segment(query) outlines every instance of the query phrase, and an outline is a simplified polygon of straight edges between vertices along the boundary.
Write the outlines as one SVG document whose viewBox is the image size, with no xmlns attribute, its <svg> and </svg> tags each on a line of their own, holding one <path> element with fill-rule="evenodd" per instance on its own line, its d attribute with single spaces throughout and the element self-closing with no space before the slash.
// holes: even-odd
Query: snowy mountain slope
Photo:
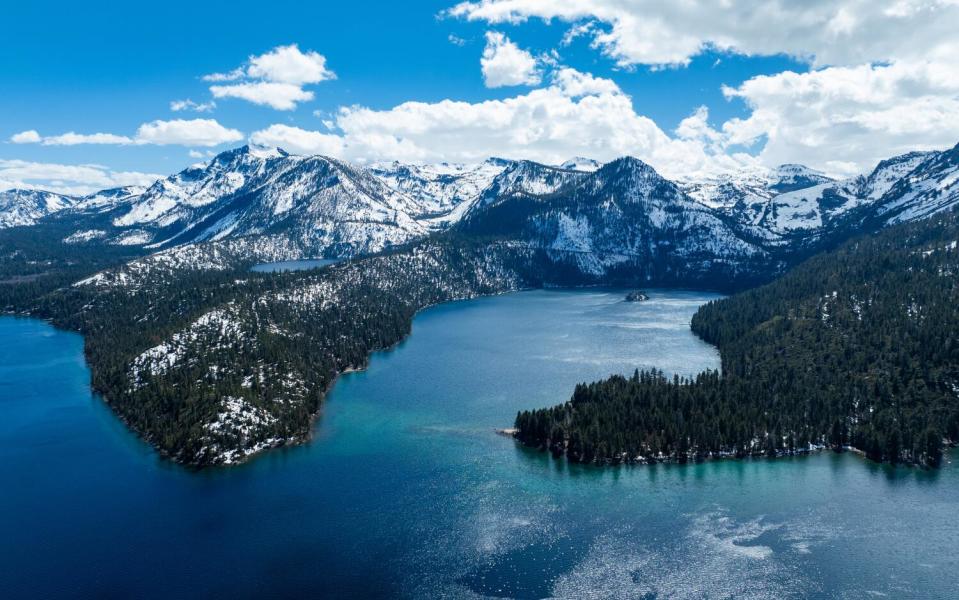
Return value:
<svg viewBox="0 0 959 600">
<path fill-rule="evenodd" d="M 768 252 L 785 256 L 897 222 L 922 217 L 955 204 L 956 148 L 943 152 L 915 152 L 881 162 L 870 174 L 838 182 L 802 165 L 783 165 L 775 169 L 753 168 L 703 181 L 668 181 L 638 159 L 623 158 L 604 165 L 577 157 L 557 167 L 524 160 L 491 159 L 476 165 L 382 163 L 365 168 L 321 156 L 295 156 L 278 149 L 243 146 L 161 180 L 147 188 L 117 188 L 77 199 L 43 192 L 0 192 L 0 225 L 55 223 L 56 242 L 141 246 L 151 252 L 198 243 L 234 240 L 253 257 L 265 255 L 289 258 L 353 256 L 381 251 L 460 224 L 460 230 L 511 235 L 554 251 L 578 253 L 590 270 L 605 269 L 625 257 L 641 257 L 668 250 L 676 260 L 700 248 L 713 247 L 713 258 Z"/>
<path fill-rule="evenodd" d="M 513 162 L 503 159 L 491 158 L 477 165 L 467 165 L 446 163 L 419 165 L 406 164 L 398 162 L 374 164 L 369 170 L 371 174 L 381 180 L 389 187 L 417 200 L 421 205 L 422 212 L 415 217 L 438 229 L 456 220 L 449 215 L 458 214 L 456 209 L 475 200 L 492 182 L 494 178 L 503 172 Z"/>
<path fill-rule="evenodd" d="M 557 189 L 532 187 L 533 191 L 502 196 L 494 203 L 479 204 L 461 225 L 462 230 L 477 234 L 505 236 L 550 251 L 557 260 L 571 262 L 584 273 L 598 275 L 629 264 L 648 269 L 649 278 L 658 278 L 670 270 L 674 276 L 684 271 L 696 277 L 711 269 L 710 261 L 724 261 L 734 269 L 762 260 L 765 250 L 738 237 L 737 231 L 714 210 L 689 197 L 674 183 L 660 176 L 652 167 L 634 158 L 626 157 L 608 163 L 593 173 L 580 173 L 567 177 L 563 186 Z"/>
<path fill-rule="evenodd" d="M 13 189 L 0 192 L 0 229 L 8 227 L 34 225 L 37 221 L 46 216 L 65 209 L 75 204 L 77 200 L 71 197 L 45 191 L 18 189 Z"/>
<path fill-rule="evenodd" d="M 937 153 L 918 153 L 894 165 L 884 165 L 887 171 L 907 172 L 894 181 L 887 179 L 874 178 L 870 190 L 870 198 L 881 194 L 875 205 L 876 214 L 887 224 L 899 223 L 923 218 L 954 206 L 959 202 L 959 144 L 948 151 Z M 907 170 L 914 164 L 914 168 Z"/>
<path fill-rule="evenodd" d="M 780 194 L 834 182 L 834 180 L 819 172 L 802 165 L 785 164 L 773 169 L 758 167 L 750 167 L 737 172 L 721 174 L 707 179 L 682 179 L 677 182 L 688 195 L 703 204 L 715 208 L 730 208 L 738 204 L 749 206 L 766 201 Z"/>
<path fill-rule="evenodd" d="M 285 238 L 284 247 L 296 246 L 299 256 L 349 256 L 371 253 L 424 236 L 459 219 L 468 207 L 511 162 L 492 158 L 478 165 L 404 165 L 397 162 L 366 169 L 324 156 L 292 156 L 281 150 L 246 146 L 219 154 L 208 163 L 194 165 L 143 190 L 124 189 L 104 191 L 82 200 L 68 217 L 78 220 L 75 232 L 67 237 L 74 243 L 140 244 L 154 250 L 191 243 L 265 235 Z M 91 217 L 107 215 L 111 219 L 106 225 Z"/>
<path fill-rule="evenodd" d="M 150 237 L 143 242 L 156 249 L 194 242 L 267 234 L 284 236 L 301 248 L 304 255 L 349 255 L 372 252 L 425 235 L 428 229 L 412 217 L 422 211 L 423 203 L 389 187 L 365 170 L 334 159 L 318 156 L 294 156 L 277 149 L 267 150 L 247 146 L 220 154 L 207 164 L 194 166 L 156 183 L 133 201 L 128 209 L 114 218 L 111 224 L 121 232 L 135 227 Z"/>
<path fill-rule="evenodd" d="M 913 152 L 880 162 L 870 174 L 843 181 L 832 181 L 771 196 L 764 200 L 759 194 L 748 201 L 744 198 L 723 209 L 728 218 L 738 222 L 744 233 L 773 245 L 808 244 L 824 238 L 840 239 L 864 230 L 877 230 L 890 224 L 921 218 L 950 207 L 959 202 L 959 188 L 954 187 L 959 151 L 958 147 L 942 152 Z"/>
<path fill-rule="evenodd" d="M 818 185 L 831 183 L 835 181 L 821 172 L 799 164 L 783 164 L 776 168 L 773 176 L 774 180 L 769 187 L 775 192 L 782 193 L 803 189 Z"/>
<path fill-rule="evenodd" d="M 547 196 L 567 187 L 588 177 L 589 172 L 573 170 L 541 164 L 533 161 L 521 160 L 512 163 L 497 176 L 462 216 L 467 218 L 516 197 L 539 196 Z"/>
<path fill-rule="evenodd" d="M 105 212 L 120 207 L 129 205 L 141 196 L 147 188 L 140 186 L 127 186 L 103 190 L 78 199 L 74 205 L 70 207 L 70 211 L 79 213 L 90 212 Z"/>
<path fill-rule="evenodd" d="M 769 276 L 819 250 L 865 231 L 875 231 L 890 224 L 922 217 L 955 205 L 959 199 L 959 147 L 945 152 L 913 153 L 881 162 L 869 175 L 838 182 L 800 165 L 785 165 L 770 171 L 752 170 L 704 183 L 668 181 L 643 162 L 630 157 L 614 160 L 592 173 L 575 175 L 552 186 L 542 186 L 544 168 L 521 163 L 498 178 L 460 226 L 464 231 L 506 237 L 548 250 L 559 258 L 564 254 L 587 274 L 609 273 L 626 265 L 646 265 L 655 278 L 657 268 L 698 277 L 713 268 L 716 260 L 739 270 Z"/>
</svg>

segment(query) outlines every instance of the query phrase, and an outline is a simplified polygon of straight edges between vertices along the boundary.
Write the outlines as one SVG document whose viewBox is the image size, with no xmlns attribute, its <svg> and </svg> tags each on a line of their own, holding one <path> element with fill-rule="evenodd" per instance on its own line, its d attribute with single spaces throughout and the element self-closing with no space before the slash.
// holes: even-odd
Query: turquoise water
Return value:
<svg viewBox="0 0 959 600">
<path fill-rule="evenodd" d="M 251 270 L 257 272 L 276 272 L 295 271 L 312 269 L 326 266 L 338 262 L 338 259 L 311 259 L 305 260 L 282 261 L 269 263 L 264 263 L 253 266 Z"/>
<path fill-rule="evenodd" d="M 717 353 L 688 333 L 688 319 L 709 294 L 652 291 L 650 302 L 623 303 L 623 292 L 573 291 L 528 292 L 439 306 L 416 317 L 412 336 L 395 350 L 375 355 L 368 371 L 344 376 L 335 386 L 309 445 L 273 452 L 241 467 L 195 473 L 162 461 L 124 428 L 89 390 L 81 338 L 34 320 L 0 318 L 0 597 L 441 597 L 700 598 L 839 597 L 950 598 L 959 587 L 959 474 L 951 462 L 937 473 L 881 467 L 850 455 L 822 454 L 801 458 L 604 469 L 565 464 L 492 433 L 495 427 L 509 426 L 518 409 L 565 401 L 575 383 L 648 365 L 683 374 L 718 365 Z"/>
</svg>

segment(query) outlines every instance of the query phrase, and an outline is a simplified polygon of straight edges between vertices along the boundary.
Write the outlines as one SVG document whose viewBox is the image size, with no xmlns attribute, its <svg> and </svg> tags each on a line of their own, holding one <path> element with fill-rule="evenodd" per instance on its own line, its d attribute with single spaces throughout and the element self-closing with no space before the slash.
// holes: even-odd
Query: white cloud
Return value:
<svg viewBox="0 0 959 600">
<path fill-rule="evenodd" d="M 335 74 L 326 67 L 326 60 L 324 56 L 314 51 L 301 52 L 296 44 L 285 46 L 280 46 L 262 55 L 250 57 L 246 73 L 250 78 L 259 78 L 269 81 L 297 84 L 305 84 L 316 83 L 335 78 Z"/>
<path fill-rule="evenodd" d="M 338 135 L 323 133 L 280 124 L 274 124 L 267 128 L 253 133 L 250 139 L 254 144 L 281 147 L 290 152 L 302 154 L 319 154 L 335 156 L 342 156 L 344 148 L 344 140 Z"/>
<path fill-rule="evenodd" d="M 624 2 L 620 0 L 568 0 L 549 2 L 537 0 L 483 0 L 458 4 L 448 11 L 448 15 L 493 23 L 520 23 L 531 18 L 562 20 L 572 24 L 567 41 L 581 34 L 591 37 L 593 45 L 622 65 L 683 65 L 709 47 L 747 55 L 767 55 L 784 54 L 810 59 L 814 65 L 846 65 L 926 56 L 928 49 L 954 43 L 959 16 L 959 0 L 947 0 L 757 0 L 735 1 L 685 0 L 681 2 Z"/>
<path fill-rule="evenodd" d="M 132 139 L 126 136 L 104 133 L 80 134 L 73 132 L 69 132 L 62 134 L 43 138 L 41 142 L 44 145 L 66 146 L 86 144 L 109 145 L 124 145 L 134 143 Z"/>
<path fill-rule="evenodd" d="M 216 108 L 216 104 L 212 101 L 203 103 L 197 103 L 190 99 L 183 100 L 178 100 L 170 102 L 170 110 L 176 112 L 183 111 L 206 112 L 210 112 Z"/>
<path fill-rule="evenodd" d="M 722 146 L 724 139 L 722 135 L 708 124 L 708 108 L 700 105 L 694 113 L 681 121 L 675 132 L 678 138 L 685 140 L 699 141 L 710 147 Z"/>
<path fill-rule="evenodd" d="M 466 46 L 467 40 L 458 36 L 454 34 L 449 34 L 447 40 L 452 44 L 461 47 Z"/>
<path fill-rule="evenodd" d="M 243 135 L 240 131 L 224 127 L 213 119 L 197 119 L 187 120 L 178 119 L 169 121 L 157 120 L 142 124 L 138 129 L 136 135 L 132 137 L 107 133 L 81 134 L 72 132 L 51 136 L 42 136 L 34 130 L 25 131 L 12 136 L 10 140 L 15 143 L 38 143 L 51 146 L 68 146 L 84 144 L 129 145 L 142 145 L 151 144 L 158 145 L 213 146 L 229 142 L 235 142 L 243 139 Z"/>
<path fill-rule="evenodd" d="M 731 120 L 715 130 L 707 124 L 705 108 L 683 122 L 676 132 L 681 140 L 695 141 L 715 150 L 762 142 L 760 158 L 769 166 L 782 162 L 802 162 L 840 175 L 870 170 L 878 160 L 911 150 L 949 147 L 959 141 L 959 37 L 955 34 L 959 16 L 959 0 L 783 0 L 741 1 L 623 2 L 619 0 L 592 0 L 541 2 L 534 0 L 483 0 L 459 3 L 446 14 L 492 24 L 557 19 L 570 24 L 563 41 L 565 45 L 582 36 L 621 67 L 683 65 L 706 50 L 715 49 L 749 56 L 786 54 L 808 62 L 811 71 L 803 73 L 788 72 L 751 78 L 737 87 L 723 89 L 729 99 L 742 100 L 751 112 L 747 118 Z"/>
<path fill-rule="evenodd" d="M 19 144 L 31 144 L 36 143 L 53 146 L 68 146 L 86 144 L 123 145 L 135 143 L 132 139 L 126 136 L 104 133 L 82 134 L 70 132 L 53 136 L 42 136 L 35 130 L 29 130 L 15 134 L 9 138 L 11 142 Z"/>
<path fill-rule="evenodd" d="M 833 67 L 805 73 L 784 72 L 775 75 L 755 77 L 734 88 L 723 89 L 727 96 L 744 100 L 752 111 L 748 118 L 729 120 L 722 127 L 727 144 L 749 143 L 761 137 L 767 139 L 760 156 L 769 164 L 798 160 L 837 174 L 851 174 L 871 169 L 880 159 L 918 149 L 939 149 L 955 145 L 959 139 L 959 70 L 932 62 L 896 62 L 888 65 L 864 65 L 853 67 Z"/>
<path fill-rule="evenodd" d="M 560 88 L 566 96 L 576 97 L 591 94 L 619 94 L 620 90 L 616 83 L 609 79 L 596 77 L 591 74 L 581 72 L 571 68 L 561 68 L 553 73 L 554 84 Z"/>
<path fill-rule="evenodd" d="M 536 59 L 527 51 L 520 48 L 503 34 L 491 31 L 486 33 L 486 44 L 481 59 L 481 67 L 485 85 L 490 88 L 519 85 L 536 85 L 540 83 L 541 78 Z"/>
<path fill-rule="evenodd" d="M 202 81 L 215 82 L 234 81 L 243 78 L 245 75 L 245 70 L 243 67 L 239 67 L 227 73 L 214 73 L 202 76 Z"/>
<path fill-rule="evenodd" d="M 296 44 L 279 46 L 264 54 L 250 57 L 245 65 L 226 73 L 215 73 L 204 76 L 203 81 L 222 84 L 209 87 L 215 98 L 238 98 L 279 110 L 293 110 L 299 102 L 312 100 L 314 96 L 312 92 L 303 89 L 304 85 L 318 83 L 336 78 L 335 73 L 326 67 L 326 57 L 314 51 L 302 52 Z"/>
<path fill-rule="evenodd" d="M 295 108 L 297 103 L 312 100 L 314 96 L 313 92 L 302 89 L 299 85 L 286 83 L 264 82 L 247 82 L 224 86 L 216 85 L 209 88 L 215 98 L 236 98 L 243 99 L 258 105 L 266 105 L 278 110 L 291 110 Z"/>
<path fill-rule="evenodd" d="M 149 185 L 162 176 L 154 174 L 135 172 L 114 171 L 99 165 L 71 165 L 0 159 L 0 189 L 20 188 L 25 189 L 41 189 L 64 194 L 81 195 L 108 188 L 130 185 Z"/>
<path fill-rule="evenodd" d="M 214 146 L 225 143 L 238 141 L 243 139 L 243 134 L 237 130 L 224 127 L 213 119 L 203 119 L 183 120 L 178 119 L 168 121 L 158 120 L 143 124 L 138 128 L 136 137 L 137 143 L 144 144 L 199 146 Z"/>
<path fill-rule="evenodd" d="M 28 130 L 12 135 L 10 141 L 17 144 L 37 143 L 41 142 L 41 137 L 36 130 Z"/>
<path fill-rule="evenodd" d="M 474 162 L 496 155 L 558 163 L 572 156 L 584 155 L 606 160 L 629 154 L 647 161 L 666 174 L 677 175 L 695 172 L 714 172 L 737 168 L 753 161 L 749 156 L 712 153 L 698 141 L 671 138 L 651 120 L 635 112 L 631 99 L 610 80 L 564 68 L 553 74 L 550 85 L 511 98 L 474 103 L 449 100 L 434 103 L 406 102 L 386 111 L 357 106 L 341 108 L 335 117 L 336 133 L 322 133 L 278 124 L 253 134 L 251 140 L 256 143 L 280 146 L 293 152 L 328 154 L 355 161 L 394 159 L 413 161 L 448 160 Z"/>
</svg>

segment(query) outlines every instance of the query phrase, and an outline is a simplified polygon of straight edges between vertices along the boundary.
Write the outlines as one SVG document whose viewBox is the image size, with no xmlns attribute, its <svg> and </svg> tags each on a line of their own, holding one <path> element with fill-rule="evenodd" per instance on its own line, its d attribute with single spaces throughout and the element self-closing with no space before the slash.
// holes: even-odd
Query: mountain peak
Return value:
<svg viewBox="0 0 959 600">
<path fill-rule="evenodd" d="M 484 164 L 497 167 L 507 167 L 514 163 L 514 161 L 505 158 L 497 157 L 488 157 L 484 162 Z"/>
<path fill-rule="evenodd" d="M 774 182 L 769 188 L 778 193 L 784 193 L 836 181 L 822 172 L 801 164 L 791 163 L 786 163 L 778 166 L 773 174 Z"/>
<path fill-rule="evenodd" d="M 263 159 L 267 159 L 285 158 L 290 154 L 278 147 L 253 144 L 251 143 L 244 147 L 249 155 Z"/>
<path fill-rule="evenodd" d="M 655 169 L 647 163 L 637 158 L 630 156 L 623 156 L 603 165 L 597 172 L 613 173 L 620 174 L 632 172 L 637 173 L 641 173 L 647 176 L 651 174 L 661 177 Z"/>
<path fill-rule="evenodd" d="M 266 146 L 253 144 L 249 144 L 226 150 L 214 156 L 208 164 L 230 164 L 250 158 L 262 160 L 268 160 L 282 158 L 289 156 L 287 152 L 277 147 Z M 196 167 L 201 167 L 205 163 L 199 163 Z"/>
<path fill-rule="evenodd" d="M 594 171 L 598 169 L 602 166 L 602 163 L 593 159 L 579 156 L 577 156 L 566 161 L 559 165 L 559 167 L 567 170 L 588 171 Z"/>
</svg>

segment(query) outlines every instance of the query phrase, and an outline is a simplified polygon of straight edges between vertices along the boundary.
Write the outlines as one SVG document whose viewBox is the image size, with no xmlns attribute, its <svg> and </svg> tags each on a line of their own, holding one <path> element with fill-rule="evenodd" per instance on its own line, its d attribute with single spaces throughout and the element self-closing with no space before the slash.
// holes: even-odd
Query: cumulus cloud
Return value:
<svg viewBox="0 0 959 600">
<path fill-rule="evenodd" d="M 198 103 L 190 99 L 185 99 L 183 100 L 175 100 L 170 103 L 170 110 L 176 112 L 184 111 L 205 112 L 211 112 L 217 107 L 214 101 Z"/>
<path fill-rule="evenodd" d="M 840 174 L 866 170 L 883 158 L 917 149 L 938 149 L 954 145 L 959 141 L 959 71 L 931 62 L 896 62 L 888 65 L 864 65 L 853 67 L 834 67 L 803 73 L 788 72 L 753 78 L 736 87 L 723 89 L 727 97 L 743 99 L 752 110 L 749 118 L 726 121 L 721 129 L 728 143 L 748 144 L 761 137 L 767 139 L 760 155 L 768 163 L 786 162 L 799 157 L 812 166 Z"/>
<path fill-rule="evenodd" d="M 267 128 L 253 133 L 250 139 L 254 144 L 266 146 L 277 146 L 294 153 L 305 154 L 319 154 L 335 156 L 342 156 L 345 144 L 342 136 L 324 133 L 281 124 L 274 124 Z"/>
<path fill-rule="evenodd" d="M 25 189 L 41 189 L 69 195 L 84 195 L 102 189 L 130 185 L 149 185 L 162 176 L 155 174 L 135 172 L 114 171 L 99 165 L 71 165 L 0 159 L 0 189 L 20 188 Z"/>
<path fill-rule="evenodd" d="M 305 90 L 299 85 L 286 83 L 259 81 L 261 82 L 247 82 L 224 86 L 215 85 L 209 88 L 215 98 L 236 98 L 245 100 L 255 104 L 269 106 L 278 110 L 291 110 L 295 108 L 297 103 L 312 100 L 314 96 L 313 92 Z"/>
<path fill-rule="evenodd" d="M 675 132 L 680 139 L 687 140 L 698 141 L 713 148 L 718 147 L 722 147 L 725 141 L 724 136 L 709 125 L 708 120 L 708 107 L 704 106 L 699 106 L 695 112 L 681 121 Z"/>
<path fill-rule="evenodd" d="M 326 57 L 314 51 L 302 52 L 295 43 L 287 46 L 279 46 L 264 54 L 250 56 L 246 64 L 227 73 L 215 73 L 204 76 L 203 80 L 216 84 L 209 88 L 215 98 L 238 98 L 260 105 L 269 106 L 278 110 L 293 110 L 298 103 L 313 100 L 314 92 L 303 89 L 303 85 L 320 83 L 335 78 L 335 73 L 326 67 Z"/>
<path fill-rule="evenodd" d="M 222 126 L 215 119 L 204 119 L 182 120 L 178 119 L 168 121 L 158 120 L 143 124 L 138 128 L 136 136 L 137 143 L 145 144 L 199 146 L 214 146 L 225 143 L 238 141 L 243 139 L 243 135 L 240 131 Z"/>
<path fill-rule="evenodd" d="M 495 24 L 519 24 L 530 19 L 559 20 L 568 23 L 564 45 L 582 37 L 620 66 L 682 66 L 704 51 L 717 50 L 749 56 L 787 54 L 809 64 L 808 73 L 786 72 L 752 78 L 740 85 L 723 89 L 727 98 L 743 101 L 751 112 L 747 118 L 733 119 L 714 130 L 706 121 L 707 109 L 701 108 L 675 130 L 679 139 L 718 149 L 754 144 L 764 163 L 802 162 L 838 175 L 869 170 L 880 159 L 911 150 L 949 147 L 959 141 L 959 42 L 954 27 L 959 21 L 959 0 L 811 0 L 807 3 L 781 0 L 710 2 L 703 0 L 676 2 L 622 2 L 618 0 L 583 0 L 575 2 L 539 2 L 535 0 L 484 0 L 463 2 L 446 11 L 448 15 Z"/>
<path fill-rule="evenodd" d="M 37 143 L 41 142 L 42 138 L 36 130 L 28 130 L 12 135 L 10 141 L 17 144 Z"/>
<path fill-rule="evenodd" d="M 689 0 L 681 2 L 623 2 L 619 0 L 589 0 L 546 2 L 538 0 L 482 0 L 459 3 L 446 12 L 452 16 L 492 23 L 520 23 L 531 18 L 547 20 L 558 19 L 571 24 L 570 36 L 584 35 L 590 37 L 593 45 L 622 65 L 685 65 L 693 57 L 709 48 L 749 55 L 773 55 L 783 53 L 810 60 L 815 65 L 857 64 L 907 58 L 922 58 L 928 48 L 954 43 L 959 4 L 956 0 L 811 0 L 800 2 L 789 0 L 755 0 L 718 2 L 707 0 Z"/>
<path fill-rule="evenodd" d="M 485 84 L 489 88 L 520 85 L 536 85 L 540 83 L 541 78 L 536 59 L 527 51 L 520 48 L 503 34 L 491 31 L 486 33 L 486 44 L 481 59 L 481 68 Z"/>
<path fill-rule="evenodd" d="M 10 141 L 16 143 L 36 143 L 53 146 L 68 146 L 85 144 L 132 145 L 152 144 L 157 145 L 215 146 L 220 144 L 242 140 L 244 136 L 240 131 L 222 126 L 215 119 L 197 119 L 187 120 L 178 119 L 169 121 L 157 120 L 141 125 L 133 137 L 106 133 L 80 134 L 73 132 L 50 136 L 41 136 L 36 130 L 28 130 L 11 136 Z"/>
<path fill-rule="evenodd" d="M 667 174 L 678 175 L 693 172 L 719 172 L 751 164 L 753 159 L 746 155 L 713 154 L 698 141 L 673 138 L 661 130 L 652 120 L 635 112 L 631 99 L 613 81 L 562 67 L 551 76 L 549 85 L 511 98 L 473 103 L 449 100 L 432 103 L 406 102 L 386 111 L 357 106 L 341 108 L 334 117 L 335 134 L 278 125 L 254 133 L 251 139 L 257 143 L 280 146 L 293 152 L 329 154 L 355 161 L 394 159 L 417 161 L 449 160 L 475 162 L 492 155 L 500 155 L 558 163 L 571 156 L 584 155 L 606 160 L 629 154 L 645 160 Z"/>
</svg>

